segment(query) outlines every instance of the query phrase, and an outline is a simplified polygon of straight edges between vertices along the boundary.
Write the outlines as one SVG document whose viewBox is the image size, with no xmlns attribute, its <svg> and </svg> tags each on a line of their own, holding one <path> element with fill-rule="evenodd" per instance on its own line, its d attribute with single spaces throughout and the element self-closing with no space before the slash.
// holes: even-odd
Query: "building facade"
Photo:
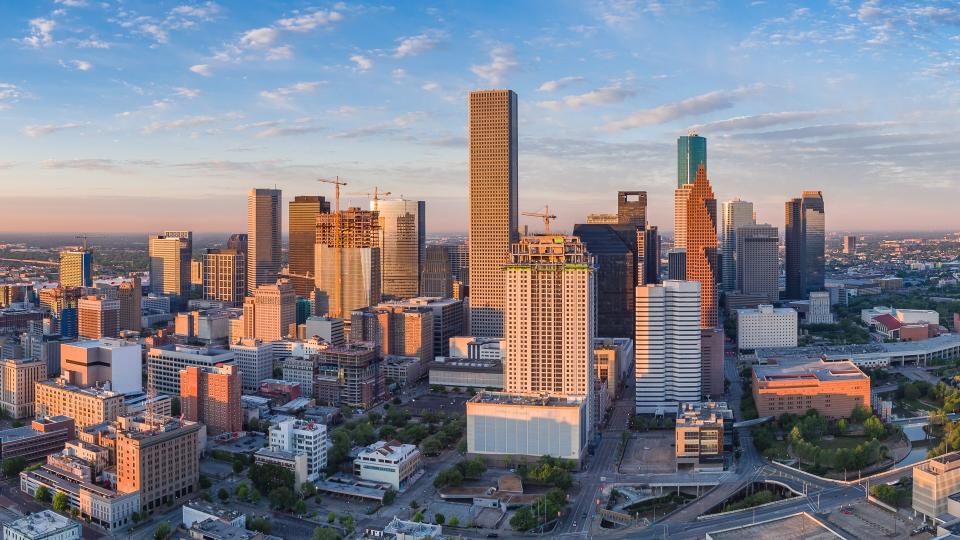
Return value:
<svg viewBox="0 0 960 540">
<path fill-rule="evenodd" d="M 77 318 L 78 338 L 97 339 L 108 337 L 118 337 L 120 328 L 120 300 L 94 296 L 88 296 L 79 299 L 77 303 Z"/>
<path fill-rule="evenodd" d="M 276 283 L 281 266 L 282 232 L 282 220 L 281 191 L 277 189 L 263 189 L 253 188 L 248 191 L 247 208 L 247 284 L 246 291 L 252 291 L 261 285 Z"/>
<path fill-rule="evenodd" d="M 453 298 L 453 275 L 451 271 L 451 265 L 447 246 L 441 245 L 428 245 L 425 249 L 423 270 L 421 274 L 420 290 L 423 296 L 445 298 Z"/>
<path fill-rule="evenodd" d="M 503 336 L 506 292 L 503 266 L 509 262 L 510 247 L 518 238 L 518 183 L 517 94 L 510 90 L 484 90 L 470 92 L 469 99 L 468 138 L 469 206 L 469 227 L 470 335 L 495 337 Z"/>
<path fill-rule="evenodd" d="M 143 391 L 142 382 L 142 350 L 139 344 L 112 338 L 104 338 L 97 340 L 87 340 L 70 343 L 61 343 L 60 348 L 60 372 L 69 384 L 80 386 L 109 386 L 111 390 L 123 394 Z"/>
<path fill-rule="evenodd" d="M 198 440 L 201 430 L 201 424 L 165 417 L 120 417 L 118 421 L 119 427 L 116 434 L 117 491 L 121 493 L 139 492 L 141 511 L 150 511 L 175 503 L 197 491 L 199 480 L 199 449 Z"/>
<path fill-rule="evenodd" d="M 722 276 L 723 290 L 730 291 L 737 288 L 737 242 L 738 228 L 755 224 L 754 217 L 753 203 L 736 199 L 722 203 L 722 251 L 723 255 L 722 266 Z"/>
<path fill-rule="evenodd" d="M 246 293 L 246 273 L 247 269 L 246 252 L 235 249 L 211 249 L 206 250 L 204 257 L 203 298 L 207 300 L 214 300 L 223 302 L 227 305 L 237 307 L 242 306 Z"/>
<path fill-rule="evenodd" d="M 382 295 L 389 298 L 401 299 L 415 297 L 420 294 L 420 275 L 424 267 L 425 249 L 425 202 L 400 199 L 390 200 L 372 200 L 370 209 L 378 212 L 381 220 L 380 234 L 381 258 Z"/>
<path fill-rule="evenodd" d="M 73 419 L 77 430 L 81 430 L 87 426 L 112 421 L 124 412 L 125 403 L 123 394 L 109 390 L 101 389 L 94 387 L 80 387 L 68 384 L 63 379 L 35 381 L 35 388 L 37 408 L 41 415 L 56 416 L 65 416 Z"/>
<path fill-rule="evenodd" d="M 381 300 L 382 270 L 380 219 L 378 212 L 350 208 L 336 213 L 319 215 L 317 221 L 315 250 L 315 288 L 319 291 L 317 313 L 338 317 L 345 317 L 354 309 L 377 304 Z"/>
<path fill-rule="evenodd" d="M 230 350 L 235 356 L 237 365 L 242 375 L 242 386 L 243 390 L 252 392 L 258 390 L 260 381 L 272 377 L 274 354 L 272 343 L 250 338 L 244 338 L 230 346 Z"/>
<path fill-rule="evenodd" d="M 785 205 L 785 249 L 786 297 L 792 299 L 803 299 L 812 291 L 824 290 L 825 264 L 825 213 L 822 191 L 804 191 L 801 197 L 790 200 Z"/>
<path fill-rule="evenodd" d="M 290 279 L 298 296 L 303 297 L 308 297 L 314 286 L 316 224 L 318 215 L 330 212 L 330 203 L 322 196 L 295 196 L 293 200 L 288 203 L 288 230 L 289 240 L 288 261 Z"/>
<path fill-rule="evenodd" d="M 36 399 L 35 382 L 47 379 L 47 363 L 42 361 L 25 359 L 19 360 L 8 359 L 0 361 L 2 376 L 0 398 L 0 407 L 15 420 L 34 416 Z"/>
<path fill-rule="evenodd" d="M 694 281 L 667 280 L 661 285 L 650 285 L 637 288 L 635 356 L 636 398 L 636 412 L 642 414 L 675 409 L 679 403 L 698 401 L 701 393 L 701 373 L 700 284 Z"/>
<path fill-rule="evenodd" d="M 269 342 L 280 340 L 287 336 L 295 335 L 296 313 L 296 294 L 292 283 L 286 279 L 281 279 L 272 284 L 263 284 L 252 290 L 252 295 L 246 298 L 243 305 L 244 337 L 258 339 Z"/>
<path fill-rule="evenodd" d="M 59 275 L 58 279 L 60 287 L 92 287 L 92 254 L 89 250 L 81 249 L 61 252 L 59 258 Z"/>
<path fill-rule="evenodd" d="M 360 450 L 353 463 L 354 469 L 354 475 L 362 480 L 388 485 L 397 492 L 404 492 L 409 487 L 410 483 L 418 478 L 417 474 L 422 470 L 421 453 L 416 445 L 378 441 Z"/>
<path fill-rule="evenodd" d="M 163 394 L 171 396 L 180 396 L 180 372 L 189 366 L 208 367 L 214 367 L 220 364 L 232 364 L 236 361 L 234 352 L 221 349 L 172 344 L 149 348 L 147 355 L 147 392 L 151 394 Z"/>
<path fill-rule="evenodd" d="M 212 367 L 189 366 L 180 371 L 180 398 L 183 417 L 190 421 L 205 424 L 209 435 L 213 436 L 225 433 L 235 433 L 243 430 L 243 414 L 241 404 L 241 380 L 239 368 L 232 364 Z"/>
<path fill-rule="evenodd" d="M 685 280 L 699 282 L 700 288 L 701 328 L 708 329 L 718 327 L 718 317 L 717 284 L 719 273 L 717 251 L 717 208 L 715 196 L 707 178 L 705 166 L 701 165 L 697 171 L 695 181 L 684 185 L 675 191 L 675 248 L 685 248 Z"/>
<path fill-rule="evenodd" d="M 286 419 L 269 429 L 269 448 L 274 451 L 283 451 L 295 454 L 305 454 L 307 458 L 307 473 L 308 479 L 314 480 L 318 478 L 327 464 L 327 430 L 325 425 L 318 423 L 295 419 Z"/>
<path fill-rule="evenodd" d="M 707 139 L 694 133 L 688 135 L 678 137 L 677 145 L 678 155 L 678 168 L 677 187 L 681 188 L 684 184 L 694 184 L 698 168 L 702 165 L 706 170 L 707 162 Z"/>
<path fill-rule="evenodd" d="M 779 238 L 777 228 L 767 224 L 741 226 L 736 229 L 736 262 L 735 266 L 736 276 L 736 290 L 745 295 L 762 295 L 767 298 L 769 302 L 775 302 L 779 300 L 779 263 L 778 258 Z M 727 275 L 725 270 L 724 279 Z"/>
<path fill-rule="evenodd" d="M 786 362 L 779 364 L 758 365 L 753 367 L 753 393 L 759 416 L 779 416 L 784 413 L 803 415 L 808 409 L 816 409 L 820 415 L 832 419 L 848 418 L 857 405 L 871 409 L 870 379 L 850 361 L 816 361 Z"/>
<path fill-rule="evenodd" d="M 759 348 L 776 347 L 796 347 L 798 342 L 798 315 L 796 310 L 789 308 L 776 308 L 771 305 L 763 304 L 754 309 L 737 309 L 737 327 L 738 349 L 743 350 L 751 350 Z"/>
<path fill-rule="evenodd" d="M 161 234 L 149 236 L 148 247 L 150 262 L 151 291 L 155 294 L 185 297 L 189 296 L 191 281 L 192 232 L 188 231 L 165 231 Z"/>
</svg>

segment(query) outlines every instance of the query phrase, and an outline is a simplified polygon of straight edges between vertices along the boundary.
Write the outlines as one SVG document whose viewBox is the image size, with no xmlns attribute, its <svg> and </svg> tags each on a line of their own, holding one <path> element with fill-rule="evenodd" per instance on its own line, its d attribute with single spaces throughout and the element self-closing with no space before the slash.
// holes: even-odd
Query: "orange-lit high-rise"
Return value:
<svg viewBox="0 0 960 540">
<path fill-rule="evenodd" d="M 243 415 L 241 405 L 241 376 L 237 366 L 229 365 L 219 365 L 215 367 L 189 366 L 180 371 L 180 392 L 183 415 L 185 419 L 207 425 L 209 435 L 216 435 L 227 432 L 238 432 L 242 430 Z"/>
<path fill-rule="evenodd" d="M 676 226 L 676 235 L 675 247 L 686 249 L 686 268 L 685 279 L 701 283 L 701 328 L 710 329 L 717 327 L 718 319 L 717 279 L 718 275 L 717 260 L 718 239 L 717 234 L 717 208 L 716 199 L 708 180 L 704 166 L 701 164 L 697 171 L 696 178 L 692 184 L 686 184 L 676 190 L 675 198 Z"/>
</svg>

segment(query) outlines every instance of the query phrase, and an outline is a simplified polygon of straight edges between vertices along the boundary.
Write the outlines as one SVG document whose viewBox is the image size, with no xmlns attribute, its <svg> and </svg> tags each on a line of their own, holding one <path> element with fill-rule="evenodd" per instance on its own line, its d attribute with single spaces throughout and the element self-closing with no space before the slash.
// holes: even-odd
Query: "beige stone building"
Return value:
<svg viewBox="0 0 960 540">
<path fill-rule="evenodd" d="M 292 283 L 285 279 L 280 279 L 274 284 L 260 286 L 253 290 L 252 296 L 247 297 L 243 305 L 244 331 L 244 337 L 258 339 L 266 342 L 277 341 L 289 335 L 295 335 L 296 311 L 296 296 Z"/>
<path fill-rule="evenodd" d="M 34 386 L 35 382 L 47 379 L 47 367 L 46 362 L 40 361 L 18 360 L 7 359 L 2 361 L 2 394 L 0 394 L 0 405 L 12 418 L 17 419 L 27 418 L 33 416 L 35 412 L 35 391 Z"/>
<path fill-rule="evenodd" d="M 247 291 L 251 291 L 259 286 L 276 282 L 280 271 L 282 242 L 281 229 L 282 218 L 281 191 L 277 189 L 261 189 L 253 188 L 248 191 L 248 213 L 247 254 L 246 258 L 247 266 Z"/>
<path fill-rule="evenodd" d="M 199 478 L 199 452 L 198 439 L 202 428 L 201 424 L 164 417 L 119 417 L 116 438 L 117 491 L 121 493 L 139 492 L 141 509 L 145 511 L 151 511 L 165 504 L 172 504 L 197 491 Z"/>
<path fill-rule="evenodd" d="M 231 306 L 238 307 L 243 304 L 246 293 L 246 253 L 235 249 L 207 249 L 204 259 L 203 294 L 204 299 L 221 301 Z"/>
<path fill-rule="evenodd" d="M 47 415 L 61 415 L 70 417 L 74 419 L 78 431 L 87 426 L 113 420 L 124 413 L 124 398 L 123 394 L 107 390 L 99 389 L 93 387 L 83 388 L 64 383 L 62 379 L 35 382 L 36 403 L 37 409 Z"/>
<path fill-rule="evenodd" d="M 469 93 L 468 141 L 469 197 L 469 233 L 470 335 L 496 338 L 504 335 L 504 320 L 506 305 L 504 266 L 509 260 L 511 244 L 518 240 L 518 149 L 517 145 L 518 113 L 517 94 L 510 90 L 482 90 Z"/>
</svg>

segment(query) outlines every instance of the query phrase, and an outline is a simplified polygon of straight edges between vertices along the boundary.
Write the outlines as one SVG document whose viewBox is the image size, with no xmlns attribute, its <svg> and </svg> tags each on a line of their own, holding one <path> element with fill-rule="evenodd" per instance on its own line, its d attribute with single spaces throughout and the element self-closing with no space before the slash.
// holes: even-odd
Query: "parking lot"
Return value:
<svg viewBox="0 0 960 540">
<path fill-rule="evenodd" d="M 649 474 L 658 473 L 671 473 L 676 472 L 676 464 L 674 444 L 674 432 L 670 430 L 661 430 L 657 431 L 650 431 L 634 434 L 628 442 L 619 471 L 621 473 L 628 474 L 645 473 Z"/>
<path fill-rule="evenodd" d="M 826 519 L 830 525 L 837 528 L 849 538 L 863 540 L 875 540 L 879 538 L 926 540 L 932 538 L 933 534 L 925 533 L 911 536 L 911 531 L 920 525 L 920 521 L 911 520 L 907 515 L 901 514 L 897 516 L 885 509 L 865 501 L 861 501 L 857 503 L 832 512 Z"/>
</svg>

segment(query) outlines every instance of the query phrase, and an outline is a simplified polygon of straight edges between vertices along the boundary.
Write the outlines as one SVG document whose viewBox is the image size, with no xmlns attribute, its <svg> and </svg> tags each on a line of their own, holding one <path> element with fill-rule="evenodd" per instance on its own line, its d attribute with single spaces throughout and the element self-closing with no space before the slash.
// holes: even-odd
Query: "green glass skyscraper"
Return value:
<svg viewBox="0 0 960 540">
<path fill-rule="evenodd" d="M 705 170 L 707 166 L 707 142 L 705 138 L 694 133 L 688 135 L 679 137 L 677 142 L 678 154 L 678 178 L 677 187 L 679 188 L 686 184 L 691 184 L 694 182 L 699 165 L 703 163 Z"/>
</svg>

